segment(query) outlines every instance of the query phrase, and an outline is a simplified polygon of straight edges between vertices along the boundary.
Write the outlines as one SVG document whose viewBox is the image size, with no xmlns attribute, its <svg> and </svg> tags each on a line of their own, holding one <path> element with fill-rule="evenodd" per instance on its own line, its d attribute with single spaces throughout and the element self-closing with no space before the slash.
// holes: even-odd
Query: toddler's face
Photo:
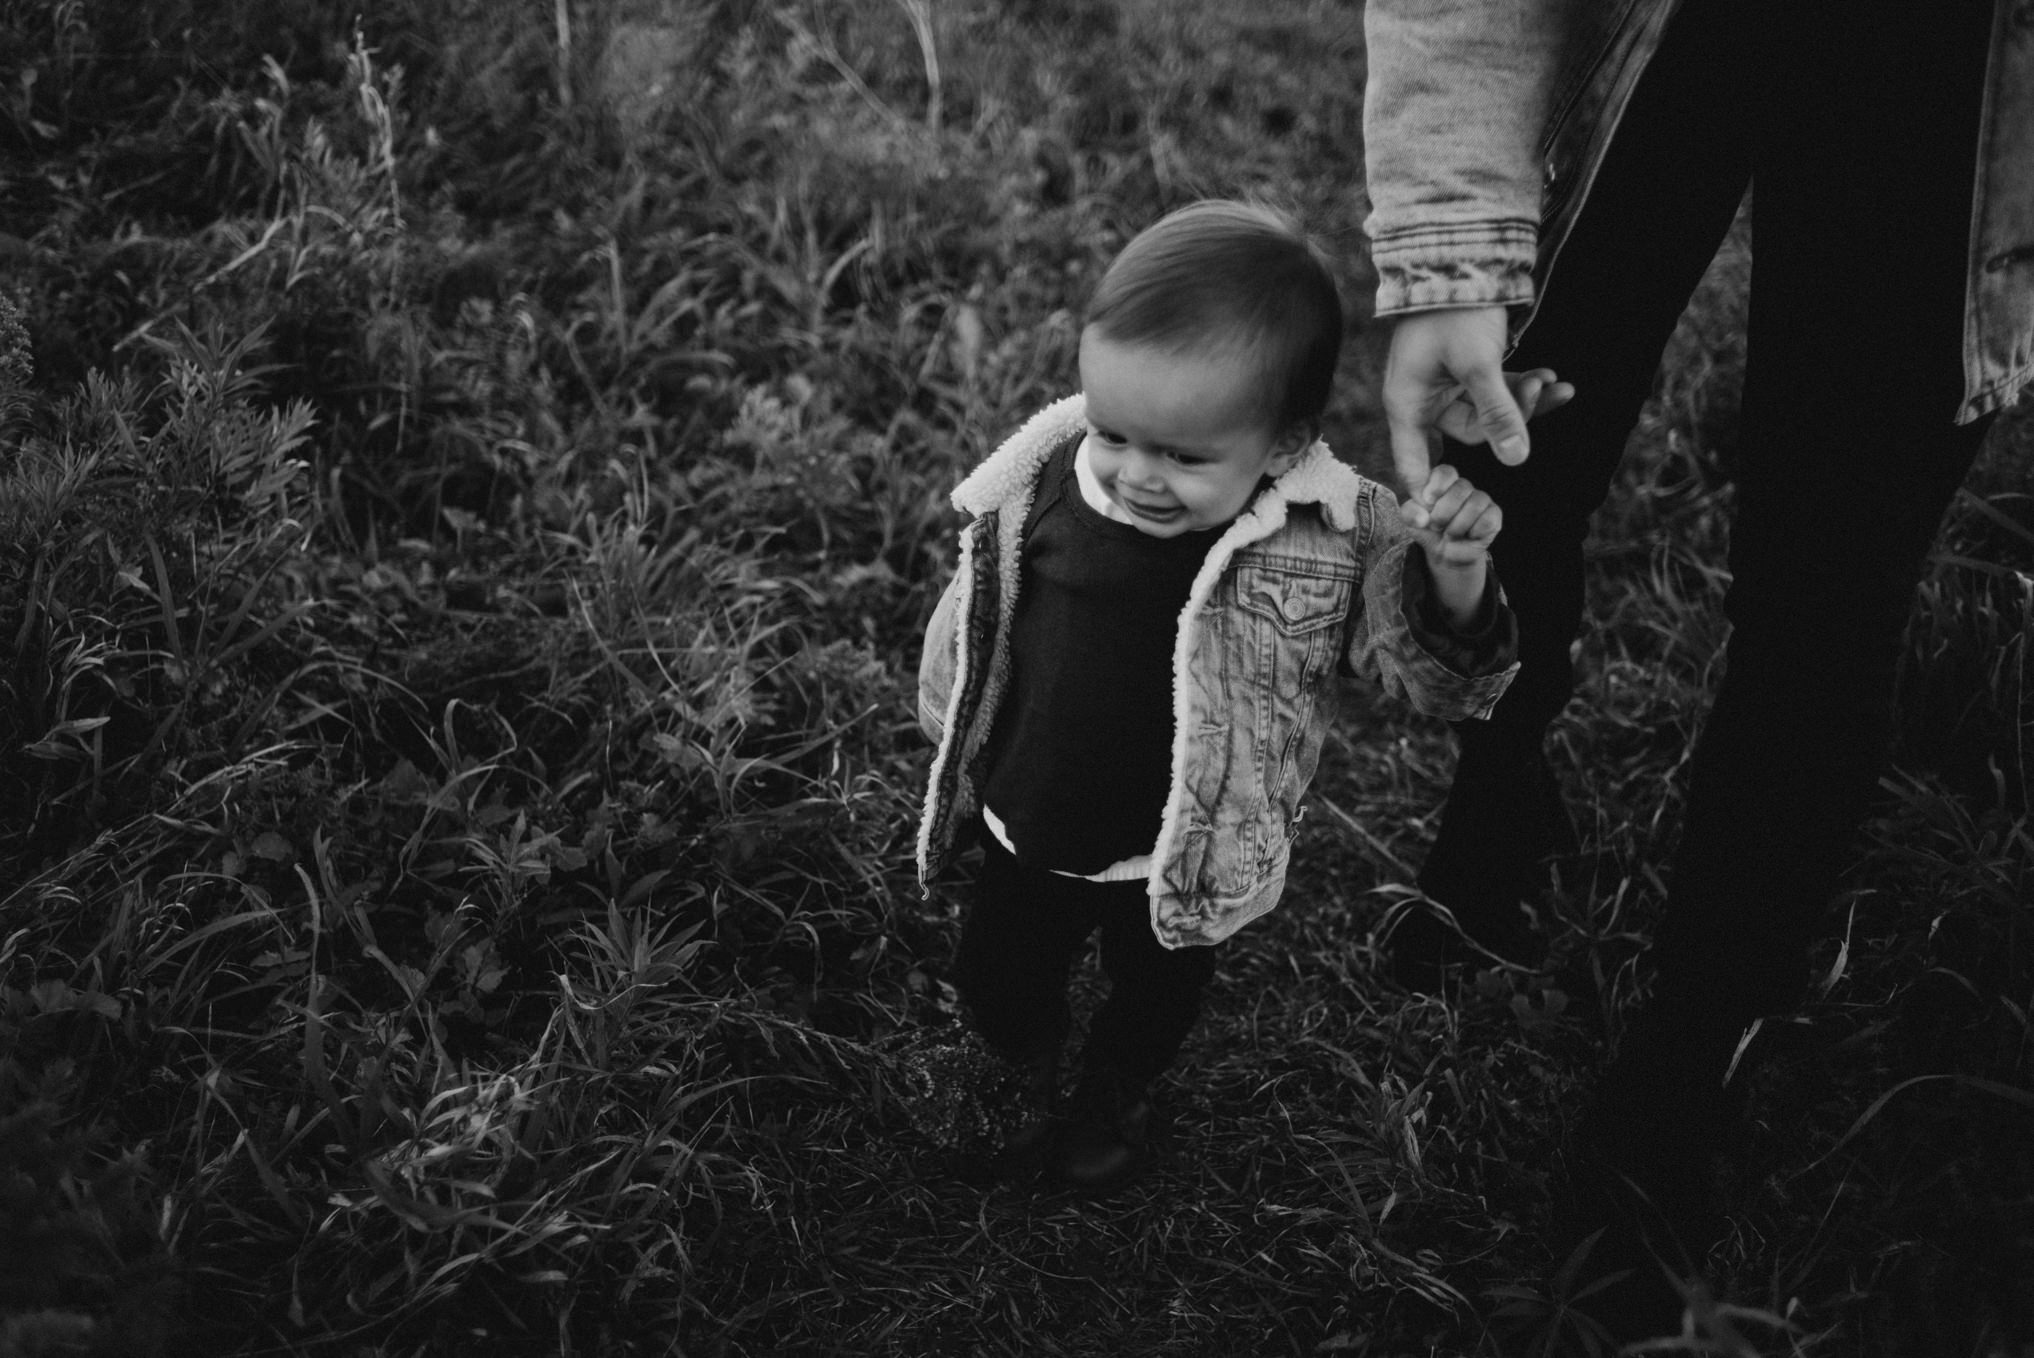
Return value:
<svg viewBox="0 0 2034 1358">
<path fill-rule="evenodd" d="M 1283 473 L 1309 441 L 1305 430 L 1280 431 L 1261 411 L 1251 363 L 1231 355 L 1174 354 L 1149 346 L 1115 342 L 1091 326 L 1082 335 L 1079 362 L 1088 423 L 1087 447 L 1091 465 L 1105 493 L 1144 532 L 1161 538 L 1224 525 L 1241 514 L 1263 476 Z"/>
</svg>

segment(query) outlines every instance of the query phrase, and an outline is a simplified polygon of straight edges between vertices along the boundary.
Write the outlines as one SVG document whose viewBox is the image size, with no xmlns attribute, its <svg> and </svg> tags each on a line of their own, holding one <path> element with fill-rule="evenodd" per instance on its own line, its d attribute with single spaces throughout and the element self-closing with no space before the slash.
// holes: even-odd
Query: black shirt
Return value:
<svg viewBox="0 0 2034 1358">
<path fill-rule="evenodd" d="M 1090 875 L 1126 858 L 1150 852 L 1158 836 L 1170 780 L 1173 733 L 1172 655 L 1191 584 L 1223 527 L 1159 538 L 1101 515 L 1082 498 L 1075 470 L 1076 440 L 1047 461 L 1029 519 L 1011 639 L 1012 675 L 992 733 L 984 802 L 1002 821 L 1021 861 L 1054 870 Z"/>
</svg>

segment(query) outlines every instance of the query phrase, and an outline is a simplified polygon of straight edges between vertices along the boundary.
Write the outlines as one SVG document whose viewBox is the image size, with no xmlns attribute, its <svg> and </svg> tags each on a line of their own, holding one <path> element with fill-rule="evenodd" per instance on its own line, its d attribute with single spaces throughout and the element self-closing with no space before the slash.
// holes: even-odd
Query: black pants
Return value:
<svg viewBox="0 0 2034 1358">
<path fill-rule="evenodd" d="M 1210 947 L 1164 948 L 1152 930 L 1145 882 L 1094 883 L 1025 866 L 984 831 L 984 856 L 956 954 L 956 982 L 985 1041 L 1012 1060 L 1023 1061 L 1057 1049 L 1067 1035 L 1070 1018 L 1067 993 L 1071 969 L 1091 934 L 1099 929 L 1102 966 L 1111 989 L 1092 1017 L 1082 1064 L 1116 1069 L 1138 1081 L 1150 1080 L 1169 1066 L 1197 1018 L 1202 992 L 1215 971 L 1215 951 Z"/>
<path fill-rule="evenodd" d="M 1805 946 L 1819 929 L 1888 742 L 1898 643 L 1930 542 L 1977 449 L 1979 429 L 1952 424 L 1961 396 L 1961 315 L 1989 2 L 1686 0 L 1640 85 L 1512 367 L 1551 366 L 1578 387 L 1573 406 L 1535 424 L 1533 456 L 1517 469 L 1498 465 L 1483 449 L 1451 447 L 1449 457 L 1502 504 L 1506 523 L 1493 555 L 1521 624 L 1521 673 L 1486 730 L 1467 740 L 1447 820 L 1476 801 L 1467 787 L 1512 776 L 1574 689 L 1569 650 L 1583 611 L 1583 539 L 1653 382 L 1663 346 L 1751 184 L 1753 188 L 1753 268 L 1727 611 L 1732 627 L 1721 690 L 1692 760 L 1683 835 L 1655 953 L 1662 985 L 1750 1015 L 1790 1007 L 1802 994 Z M 1435 854 L 1474 853 L 1475 827 L 1444 825 Z"/>
</svg>

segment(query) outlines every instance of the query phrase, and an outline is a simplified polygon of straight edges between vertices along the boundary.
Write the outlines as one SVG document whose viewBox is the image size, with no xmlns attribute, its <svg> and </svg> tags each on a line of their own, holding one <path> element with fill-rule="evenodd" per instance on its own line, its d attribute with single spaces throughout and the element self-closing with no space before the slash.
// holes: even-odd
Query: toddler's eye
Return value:
<svg viewBox="0 0 2034 1358">
<path fill-rule="evenodd" d="M 1166 455 L 1174 464 L 1187 468 L 1199 467 L 1207 460 L 1194 455 L 1177 452 L 1170 452 Z"/>
<path fill-rule="evenodd" d="M 1099 428 L 1095 428 L 1093 432 L 1096 438 L 1103 443 L 1112 447 L 1121 447 L 1127 442 L 1120 434 L 1110 430 Z"/>
</svg>

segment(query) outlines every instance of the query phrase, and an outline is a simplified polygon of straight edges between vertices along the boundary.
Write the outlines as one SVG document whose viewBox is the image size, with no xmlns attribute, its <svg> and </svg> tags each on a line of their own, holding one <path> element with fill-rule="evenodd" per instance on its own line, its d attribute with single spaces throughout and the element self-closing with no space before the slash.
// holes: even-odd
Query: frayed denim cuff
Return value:
<svg viewBox="0 0 2034 1358">
<path fill-rule="evenodd" d="M 1530 305 L 1534 298 L 1533 271 L 1537 247 L 1537 224 L 1520 219 L 1427 227 L 1390 232 L 1373 243 L 1372 258 L 1379 276 L 1375 312 L 1378 317 L 1445 308 L 1499 305 L 1509 307 Z"/>
</svg>

